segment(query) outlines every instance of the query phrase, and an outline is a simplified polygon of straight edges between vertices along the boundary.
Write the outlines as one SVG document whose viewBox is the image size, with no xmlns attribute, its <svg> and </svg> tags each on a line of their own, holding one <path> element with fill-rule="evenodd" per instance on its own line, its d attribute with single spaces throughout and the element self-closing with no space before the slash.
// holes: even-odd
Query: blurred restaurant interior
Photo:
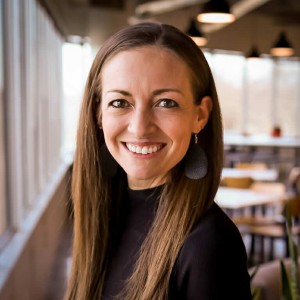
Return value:
<svg viewBox="0 0 300 300">
<path fill-rule="evenodd" d="M 249 270 L 261 265 L 253 284 L 262 288 L 261 299 L 279 299 L 279 259 L 288 259 L 286 210 L 288 203 L 292 220 L 291 229 L 295 242 L 300 245 L 300 76 L 300 0 L 117 0 L 0 0 L 0 243 L 0 300 L 62 299 L 70 269 L 71 258 L 72 224 L 70 194 L 70 184 L 77 123 L 82 94 L 89 68 L 94 57 L 104 40 L 124 26 L 145 21 L 168 23 L 177 27 L 191 36 L 203 51 L 212 70 L 215 80 L 223 116 L 224 134 L 224 165 L 220 186 L 215 200 L 228 214 L 240 229 L 249 258 Z M 229 19 L 207 23 L 200 18 L 200 13 L 221 2 L 228 9 Z"/>
</svg>

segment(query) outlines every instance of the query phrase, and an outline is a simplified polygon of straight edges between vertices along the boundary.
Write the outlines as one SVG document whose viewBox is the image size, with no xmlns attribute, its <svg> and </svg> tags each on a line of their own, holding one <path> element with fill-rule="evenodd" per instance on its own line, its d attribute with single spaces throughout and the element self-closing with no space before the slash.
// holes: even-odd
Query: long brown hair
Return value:
<svg viewBox="0 0 300 300">
<path fill-rule="evenodd" d="M 159 300 L 167 298 L 168 288 L 171 272 L 179 252 L 185 240 L 198 220 L 213 202 L 219 183 L 223 159 L 223 146 L 221 117 L 218 99 L 213 78 L 210 69 L 202 52 L 190 38 L 177 29 L 170 25 L 154 23 L 142 23 L 137 25 L 127 27 L 114 34 L 100 49 L 94 61 L 88 77 L 83 99 L 78 129 L 76 153 L 74 163 L 72 185 L 72 193 L 74 205 L 74 227 L 73 262 L 70 283 L 65 299 L 96 299 L 101 297 L 107 264 L 107 254 L 110 241 L 110 227 L 113 219 L 112 214 L 119 208 L 111 200 L 112 186 L 117 190 L 121 191 L 125 183 L 123 171 L 119 168 L 118 179 L 112 182 L 103 169 L 101 161 L 100 147 L 104 144 L 103 133 L 99 127 L 101 96 L 101 71 L 105 62 L 117 53 L 142 46 L 153 45 L 167 49 L 178 55 L 189 67 L 195 103 L 207 95 L 212 96 L 213 106 L 208 122 L 198 136 L 200 143 L 208 157 L 208 173 L 204 178 L 197 180 L 188 179 L 183 173 L 181 167 L 175 167 L 171 173 L 171 178 L 165 185 L 162 192 L 153 224 L 143 244 L 133 272 L 122 292 L 121 298 L 132 300 Z"/>
</svg>

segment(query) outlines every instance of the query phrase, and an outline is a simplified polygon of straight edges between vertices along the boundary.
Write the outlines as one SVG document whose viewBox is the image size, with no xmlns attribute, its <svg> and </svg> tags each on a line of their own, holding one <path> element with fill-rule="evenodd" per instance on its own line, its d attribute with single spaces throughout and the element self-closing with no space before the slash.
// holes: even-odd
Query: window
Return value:
<svg viewBox="0 0 300 300">
<path fill-rule="evenodd" d="M 300 101 L 299 97 L 300 93 L 300 88 L 299 84 L 300 80 L 300 65 L 299 61 L 291 60 L 281 60 L 275 63 L 275 68 L 274 84 L 276 88 L 274 95 L 274 99 L 276 104 L 275 119 L 277 124 L 281 129 L 283 134 L 296 136 L 300 134 L 299 122 L 300 105 Z"/>
<path fill-rule="evenodd" d="M 36 0 L 32 0 L 16 2 L 0 0 L 1 9 L 0 22 L 0 58 L 1 62 L 0 77 L 0 238 L 6 230 L 12 228 L 16 231 L 21 232 L 24 223 L 36 209 L 41 198 L 62 163 L 61 150 L 62 141 L 61 126 L 63 100 L 61 71 L 62 67 L 62 50 L 63 40 L 45 11 Z M 3 71 L 3 62 L 6 66 Z M 5 99 L 3 96 L 5 90 Z"/>
<path fill-rule="evenodd" d="M 7 202 L 6 191 L 5 186 L 6 188 L 5 173 L 5 158 L 4 135 L 4 77 L 3 62 L 4 64 L 3 57 L 4 53 L 3 52 L 3 21 L 2 17 L 3 9 L 3 2 L 4 1 L 0 0 L 0 237 L 6 229 L 7 221 L 7 216 L 6 214 L 7 210 L 6 206 Z"/>
<path fill-rule="evenodd" d="M 299 99 L 300 91 L 299 81 L 300 77 L 300 64 L 299 60 L 292 58 L 280 59 L 274 60 L 268 57 L 262 57 L 256 60 L 246 60 L 243 55 L 231 53 L 228 51 L 216 51 L 210 52 L 204 51 L 206 57 L 210 65 L 215 81 L 223 117 L 225 133 L 240 133 L 270 135 L 274 126 L 280 126 L 282 130 L 283 135 L 290 136 L 300 136 L 300 128 L 297 123 L 297 119 L 300 113 L 300 103 Z"/>
<path fill-rule="evenodd" d="M 250 134 L 270 134 L 272 130 L 273 126 L 274 112 L 273 114 L 274 100 L 274 95 L 272 94 L 273 82 L 273 60 L 266 58 L 261 58 L 254 60 L 248 60 L 246 67 L 246 89 L 245 93 L 247 96 L 246 98 L 245 109 L 247 113 L 247 117 L 246 132 Z"/>
<path fill-rule="evenodd" d="M 213 56 L 212 67 L 218 93 L 221 109 L 222 111 L 224 127 L 229 131 L 239 131 L 239 132 L 243 130 L 243 116 L 244 118 L 243 109 L 244 103 L 243 99 L 244 95 L 243 91 L 244 81 L 244 72 L 245 58 L 240 55 L 225 54 L 219 53 L 215 53 Z"/>
<path fill-rule="evenodd" d="M 92 59 L 92 50 L 90 44 L 86 43 L 85 44 L 77 43 L 65 43 L 63 47 L 63 89 L 64 97 L 63 120 L 63 139 L 64 143 L 63 148 L 63 152 L 66 157 L 71 156 L 70 159 L 72 159 L 72 155 L 75 149 L 75 144 L 77 128 L 77 125 L 82 98 L 88 72 L 90 68 Z"/>
</svg>

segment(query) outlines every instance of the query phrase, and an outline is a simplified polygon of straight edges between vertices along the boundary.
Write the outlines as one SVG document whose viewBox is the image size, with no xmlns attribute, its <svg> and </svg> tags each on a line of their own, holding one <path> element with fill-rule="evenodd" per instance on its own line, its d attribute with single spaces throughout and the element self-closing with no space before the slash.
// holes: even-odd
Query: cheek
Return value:
<svg viewBox="0 0 300 300">
<path fill-rule="evenodd" d="M 104 137 L 107 144 L 110 140 L 115 134 L 115 126 L 114 126 L 109 118 L 105 118 L 103 115 L 102 120 L 102 127 L 104 135 Z"/>
<path fill-rule="evenodd" d="M 191 122 L 191 117 L 187 118 L 187 117 L 183 118 L 177 118 L 173 120 L 169 119 L 169 122 L 164 124 L 163 128 L 166 133 L 175 141 L 179 143 L 185 143 L 190 140 L 193 130 L 193 122 Z"/>
<path fill-rule="evenodd" d="M 103 114 L 102 123 L 102 127 L 106 144 L 109 146 L 110 145 L 112 146 L 116 144 L 118 137 L 124 130 L 125 129 L 125 125 L 121 122 L 112 117 L 105 117 Z"/>
</svg>

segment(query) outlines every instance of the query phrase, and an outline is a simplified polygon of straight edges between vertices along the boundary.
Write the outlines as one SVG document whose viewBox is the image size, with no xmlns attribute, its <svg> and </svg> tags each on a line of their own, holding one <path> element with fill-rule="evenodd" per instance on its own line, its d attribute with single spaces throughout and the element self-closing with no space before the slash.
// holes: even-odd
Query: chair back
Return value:
<svg viewBox="0 0 300 300">
<path fill-rule="evenodd" d="M 239 162 L 235 164 L 235 168 L 240 169 L 257 170 L 263 170 L 267 169 L 267 165 L 264 163 L 255 163 L 243 162 Z"/>
<path fill-rule="evenodd" d="M 288 217 L 290 214 L 292 225 L 298 224 L 300 219 L 300 195 L 298 195 L 287 199 L 285 203 L 284 208 L 282 214 L 284 217 Z M 289 213 L 288 212 L 289 210 Z"/>
<path fill-rule="evenodd" d="M 300 196 L 298 196 L 300 195 L 296 196 L 288 200 L 288 204 L 290 205 L 290 210 L 292 218 L 295 217 L 299 217 L 300 215 Z"/>
<path fill-rule="evenodd" d="M 244 177 L 224 177 L 221 182 L 221 186 L 222 185 L 226 187 L 238 188 L 245 189 L 250 188 L 251 184 L 253 183 L 253 179 L 250 177 L 246 176 Z"/>
<path fill-rule="evenodd" d="M 290 171 L 288 177 L 286 185 L 289 192 L 291 192 L 296 195 L 300 195 L 300 167 L 293 167 Z"/>
<path fill-rule="evenodd" d="M 255 182 L 251 185 L 251 189 L 255 191 L 261 192 L 265 192 L 275 194 L 284 195 L 284 194 L 286 190 L 285 184 L 281 182 Z"/>
</svg>

